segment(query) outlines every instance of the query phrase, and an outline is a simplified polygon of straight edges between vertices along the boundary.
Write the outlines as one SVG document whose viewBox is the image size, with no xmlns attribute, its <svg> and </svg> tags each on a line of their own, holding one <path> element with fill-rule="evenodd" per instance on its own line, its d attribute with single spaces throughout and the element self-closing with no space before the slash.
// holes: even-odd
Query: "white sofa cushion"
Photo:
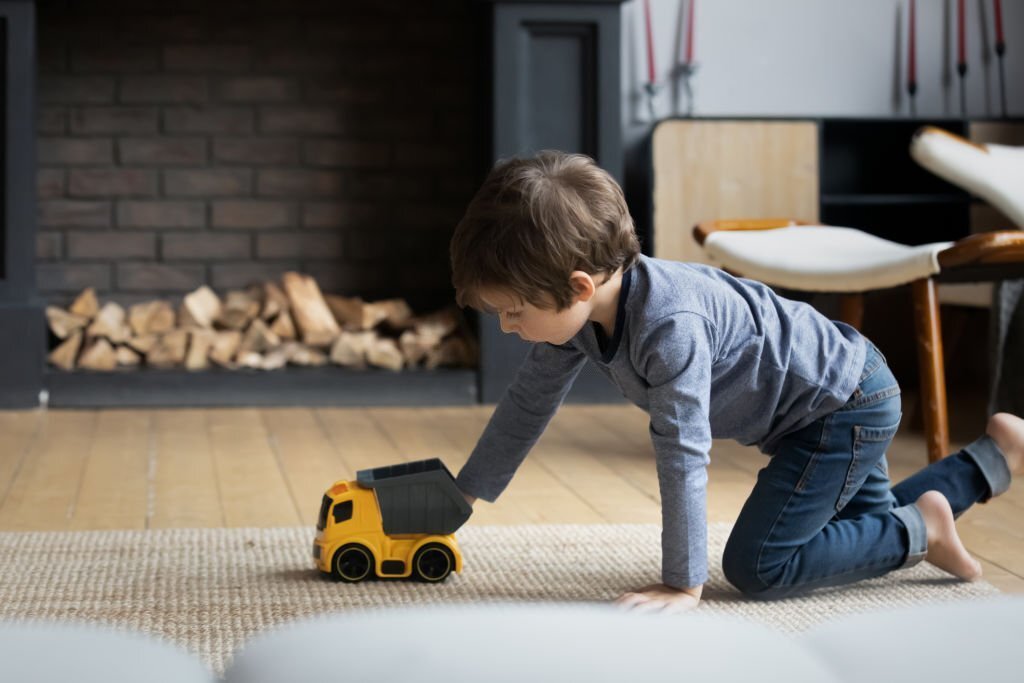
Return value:
<svg viewBox="0 0 1024 683">
<path fill-rule="evenodd" d="M 753 623 L 717 617 L 628 614 L 610 606 L 487 605 L 467 608 L 404 609 L 368 614 L 337 615 L 293 624 L 259 636 L 236 655 L 227 672 L 226 683 L 272 683 L 321 680 L 393 682 L 440 681 L 447 683 L 514 683 L 550 681 L 677 683 L 688 681 L 749 681 L 774 677 L 772 671 L 790 683 L 802 681 L 825 682 L 832 678 L 826 667 L 801 648 L 797 640 Z"/>
<path fill-rule="evenodd" d="M 144 633 L 129 632 L 87 623 L 40 622 L 0 622 L 0 681 L 16 683 L 213 683 L 215 677 L 194 655 Z"/>
</svg>

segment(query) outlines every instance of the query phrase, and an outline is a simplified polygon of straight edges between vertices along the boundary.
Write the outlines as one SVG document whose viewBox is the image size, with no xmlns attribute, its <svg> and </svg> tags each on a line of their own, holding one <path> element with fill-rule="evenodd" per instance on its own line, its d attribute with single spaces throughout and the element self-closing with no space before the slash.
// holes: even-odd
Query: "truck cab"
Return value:
<svg viewBox="0 0 1024 683">
<path fill-rule="evenodd" d="M 472 509 L 458 490 L 450 473 L 437 458 L 357 472 L 357 481 L 338 480 L 324 493 L 317 521 L 313 555 L 317 568 L 341 581 L 357 582 L 370 577 L 393 578 L 413 577 L 426 582 L 441 582 L 453 572 L 461 572 L 463 559 L 453 532 L 469 517 Z"/>
</svg>

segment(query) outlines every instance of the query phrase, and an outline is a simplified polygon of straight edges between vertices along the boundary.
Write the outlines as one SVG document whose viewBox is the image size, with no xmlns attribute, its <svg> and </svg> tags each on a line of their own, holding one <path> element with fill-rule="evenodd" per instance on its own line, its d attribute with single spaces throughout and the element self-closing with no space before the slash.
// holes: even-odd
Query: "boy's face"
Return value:
<svg viewBox="0 0 1024 683">
<path fill-rule="evenodd" d="M 494 313 L 498 315 L 502 331 L 506 333 L 516 333 L 524 340 L 530 342 L 545 342 L 557 345 L 565 344 L 575 336 L 587 321 L 590 311 L 585 301 L 576 300 L 569 308 L 556 312 L 553 303 L 550 308 L 542 308 L 523 301 L 518 295 L 498 289 L 487 288 L 480 291 L 479 298 L 486 311 Z"/>
</svg>

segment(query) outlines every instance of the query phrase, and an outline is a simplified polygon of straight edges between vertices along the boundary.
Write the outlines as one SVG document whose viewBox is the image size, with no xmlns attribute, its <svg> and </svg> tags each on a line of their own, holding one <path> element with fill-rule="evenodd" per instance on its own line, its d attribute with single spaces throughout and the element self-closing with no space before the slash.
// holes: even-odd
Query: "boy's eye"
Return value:
<svg viewBox="0 0 1024 683">
<path fill-rule="evenodd" d="M 521 315 L 521 311 L 506 311 L 504 314 L 506 318 L 517 318 Z"/>
</svg>

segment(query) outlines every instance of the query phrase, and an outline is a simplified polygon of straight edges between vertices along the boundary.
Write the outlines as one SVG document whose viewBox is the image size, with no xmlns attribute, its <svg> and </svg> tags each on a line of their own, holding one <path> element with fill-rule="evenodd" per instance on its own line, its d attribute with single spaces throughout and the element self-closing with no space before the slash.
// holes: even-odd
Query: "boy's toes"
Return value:
<svg viewBox="0 0 1024 683">
<path fill-rule="evenodd" d="M 1024 419 L 1009 413 L 996 413 L 989 418 L 986 430 L 987 434 L 994 440 L 1006 457 L 1010 471 L 1014 473 L 1020 472 L 1024 461 Z"/>
</svg>

